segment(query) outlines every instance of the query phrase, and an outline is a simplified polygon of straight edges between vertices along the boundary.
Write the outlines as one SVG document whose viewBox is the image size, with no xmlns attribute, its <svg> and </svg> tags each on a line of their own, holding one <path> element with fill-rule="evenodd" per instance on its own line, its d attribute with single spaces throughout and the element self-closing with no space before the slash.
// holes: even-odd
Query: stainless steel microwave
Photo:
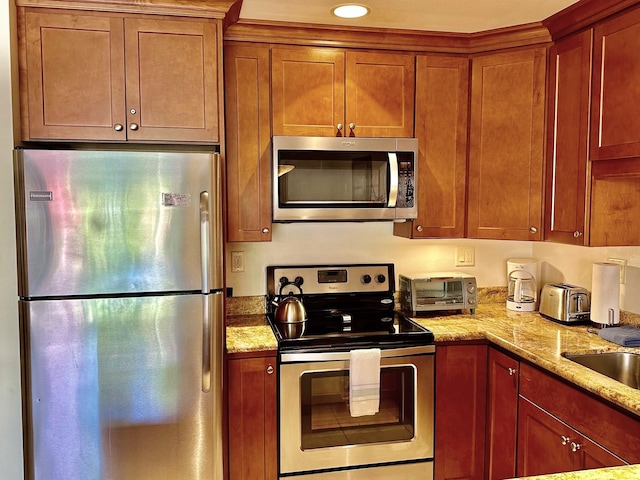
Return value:
<svg viewBox="0 0 640 480">
<path fill-rule="evenodd" d="M 365 138 L 282 136 L 273 136 L 273 221 L 278 222 L 309 221 L 348 221 L 403 220 L 417 218 L 417 188 L 418 140 L 413 138 Z"/>
</svg>

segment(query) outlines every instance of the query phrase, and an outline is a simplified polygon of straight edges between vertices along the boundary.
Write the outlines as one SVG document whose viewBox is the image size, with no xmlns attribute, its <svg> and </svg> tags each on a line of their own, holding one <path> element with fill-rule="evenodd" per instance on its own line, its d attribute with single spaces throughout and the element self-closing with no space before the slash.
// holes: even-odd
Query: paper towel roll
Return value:
<svg viewBox="0 0 640 480">
<path fill-rule="evenodd" d="M 619 309 L 620 297 L 620 265 L 613 263 L 601 262 L 593 263 L 591 303 L 590 312 L 591 321 L 600 324 L 618 324 L 620 315 Z"/>
</svg>

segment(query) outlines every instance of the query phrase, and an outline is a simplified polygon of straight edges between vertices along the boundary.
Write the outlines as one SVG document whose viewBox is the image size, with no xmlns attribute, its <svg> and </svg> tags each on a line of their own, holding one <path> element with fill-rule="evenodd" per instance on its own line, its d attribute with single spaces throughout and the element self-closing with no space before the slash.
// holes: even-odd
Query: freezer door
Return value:
<svg viewBox="0 0 640 480">
<path fill-rule="evenodd" d="M 203 153 L 47 150 L 17 150 L 15 155 L 16 201 L 19 260 L 19 295 L 29 297 L 214 290 L 222 287 L 221 192 L 218 155 Z"/>
<path fill-rule="evenodd" d="M 22 323 L 27 350 L 26 361 L 27 392 L 25 403 L 27 415 L 27 478 L 35 480 L 129 480 L 222 479 L 222 377 L 220 332 L 222 315 L 222 294 L 200 294 L 135 298 L 21 302 Z M 204 391 L 203 345 L 211 345 L 211 388 Z M 211 311 L 210 339 L 204 343 L 202 313 Z"/>
</svg>

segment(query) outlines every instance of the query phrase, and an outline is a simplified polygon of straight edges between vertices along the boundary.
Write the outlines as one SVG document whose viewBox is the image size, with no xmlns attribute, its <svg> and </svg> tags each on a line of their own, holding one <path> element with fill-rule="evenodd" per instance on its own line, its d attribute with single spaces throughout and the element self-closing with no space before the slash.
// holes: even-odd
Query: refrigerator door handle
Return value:
<svg viewBox="0 0 640 480">
<path fill-rule="evenodd" d="M 200 235 L 201 265 L 202 293 L 205 294 L 209 293 L 209 269 L 210 235 L 210 223 L 209 200 L 209 194 L 206 190 L 200 193 Z"/>
<path fill-rule="evenodd" d="M 210 223 L 209 200 L 209 192 L 203 191 L 200 195 L 200 229 L 201 269 L 203 304 L 202 359 L 202 391 L 207 394 L 211 388 L 211 319 L 209 301 L 209 263 L 210 241 Z"/>
<path fill-rule="evenodd" d="M 211 389 L 211 323 L 210 300 L 210 295 L 203 295 L 203 310 L 202 353 L 202 392 L 209 393 Z"/>
</svg>

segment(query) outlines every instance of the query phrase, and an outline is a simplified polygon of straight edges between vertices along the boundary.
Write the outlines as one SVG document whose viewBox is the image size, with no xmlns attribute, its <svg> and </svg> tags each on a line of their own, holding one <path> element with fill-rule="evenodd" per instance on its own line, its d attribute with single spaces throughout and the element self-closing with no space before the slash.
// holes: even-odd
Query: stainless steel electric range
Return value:
<svg viewBox="0 0 640 480">
<path fill-rule="evenodd" d="M 311 266 L 267 266 L 268 319 L 278 341 L 279 439 L 279 479 L 303 480 L 374 480 L 392 478 L 432 479 L 434 446 L 434 366 L 435 350 L 433 333 L 394 310 L 395 273 L 393 264 L 373 264 Z M 374 394 L 378 410 L 374 413 L 354 414 L 353 399 L 354 366 L 363 350 L 373 354 L 379 364 L 364 366 L 380 376 Z M 304 325 L 294 330 L 276 320 L 274 314 L 280 299 L 290 294 L 299 295 L 308 314 Z"/>
</svg>

